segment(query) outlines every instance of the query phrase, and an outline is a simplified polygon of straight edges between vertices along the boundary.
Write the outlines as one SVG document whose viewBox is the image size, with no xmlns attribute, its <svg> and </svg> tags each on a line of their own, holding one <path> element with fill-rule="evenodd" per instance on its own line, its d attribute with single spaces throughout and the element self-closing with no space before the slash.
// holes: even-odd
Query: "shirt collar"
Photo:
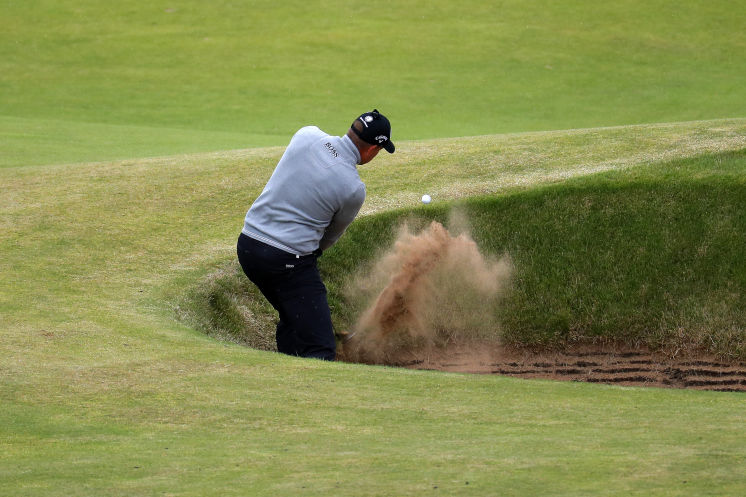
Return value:
<svg viewBox="0 0 746 497">
<path fill-rule="evenodd" d="M 341 137 L 341 142 L 344 147 L 349 154 L 355 159 L 355 163 L 359 164 L 361 160 L 361 156 L 357 147 L 346 134 Z"/>
</svg>

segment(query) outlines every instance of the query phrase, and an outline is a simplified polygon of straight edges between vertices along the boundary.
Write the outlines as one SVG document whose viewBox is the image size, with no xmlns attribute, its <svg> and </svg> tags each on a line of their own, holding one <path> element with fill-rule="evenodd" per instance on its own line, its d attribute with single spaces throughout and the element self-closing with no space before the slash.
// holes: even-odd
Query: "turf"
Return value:
<svg viewBox="0 0 746 497">
<path fill-rule="evenodd" d="M 479 197 L 427 207 L 407 208 L 370 216 L 354 224 L 336 248 L 319 262 L 327 284 L 338 330 L 350 330 L 370 301 L 353 298 L 348 291 L 351 282 L 370 272 L 377 256 L 393 244 L 393 236 L 403 222 L 420 229 L 433 219 L 447 225 L 453 211 L 470 224 L 469 230 L 484 252 L 496 257 L 509 256 L 514 272 L 510 293 L 495 311 L 503 332 L 494 338 L 505 344 L 536 349 L 564 347 L 581 343 L 619 343 L 647 347 L 674 355 L 716 354 L 725 359 L 746 360 L 746 301 L 746 282 L 741 249 L 746 243 L 746 149 L 739 151 L 638 166 L 580 177 L 565 182 L 497 196 Z M 222 268 L 197 283 L 180 310 L 186 319 L 212 335 L 268 350 L 274 350 L 274 312 L 243 274 L 233 258 Z M 471 339 L 462 332 L 456 339 Z"/>
<path fill-rule="evenodd" d="M 506 495 L 717 495 L 738 494 L 746 483 L 743 467 L 743 395 L 534 382 L 304 361 L 219 342 L 178 322 L 175 306 L 187 288 L 232 258 L 233 244 L 249 201 L 259 193 L 283 149 L 272 148 L 134 161 L 4 169 L 0 245 L 2 344 L 0 493 L 5 495 L 116 494 L 239 495 L 265 494 L 418 495 L 440 491 L 460 495 L 483 495 L 497 491 Z M 661 158 L 743 149 L 744 120 L 645 126 L 400 143 L 400 153 L 361 168 L 370 189 L 365 214 L 419 205 L 420 180 L 435 194 L 435 203 L 485 193 L 511 196 L 600 171 L 630 172 L 656 166 Z M 401 181 L 397 195 L 384 194 L 392 189 L 392 167 Z M 680 167 L 702 174 L 700 166 L 683 160 Z M 458 156 L 466 170 L 452 165 Z"/>
<path fill-rule="evenodd" d="M 417 2 L 364 4 L 341 2 L 183 2 L 0 1 L 0 441 L 0 495 L 432 495 L 740 495 L 746 487 L 743 394 L 633 389 L 420 372 L 293 359 L 216 340 L 177 320 L 185 290 L 226 265 L 248 204 L 258 195 L 293 131 L 308 123 L 339 134 L 359 111 L 377 107 L 393 119 L 397 154 L 360 168 L 369 192 L 364 215 L 384 225 L 399 214 L 371 215 L 416 206 L 424 190 L 433 195 L 433 213 L 443 201 L 459 201 L 474 195 L 512 196 L 584 176 L 745 149 L 744 11 L 723 0 L 694 5 L 633 0 L 606 5 L 589 2 Z"/>
<path fill-rule="evenodd" d="M 369 6 L 339 1 L 216 1 L 209 3 L 124 0 L 117 2 L 35 0 L 31 2 L 3 1 L 0 29 L 0 166 L 58 163 L 129 158 L 282 144 L 299 126 L 314 123 L 337 134 L 360 111 L 377 107 L 392 119 L 395 139 L 420 139 L 525 131 L 739 117 L 746 113 L 746 69 L 741 54 L 746 50 L 745 13 L 726 0 L 692 3 L 628 1 L 605 4 L 583 0 L 567 2 L 523 1 L 403 2 Z"/>
<path fill-rule="evenodd" d="M 170 344 L 169 350 L 128 349 L 120 343 L 121 359 L 95 368 L 79 366 L 74 375 L 60 370 L 39 389 L 11 382 L 3 388 L 15 394 L 3 410 L 3 495 L 150 495 L 160 493 L 183 495 L 383 495 L 427 495 L 438 492 L 453 495 L 678 495 L 738 495 L 743 488 L 743 396 L 670 390 L 630 389 L 393 370 L 302 361 L 231 347 L 216 347 L 205 339 Z"/>
</svg>

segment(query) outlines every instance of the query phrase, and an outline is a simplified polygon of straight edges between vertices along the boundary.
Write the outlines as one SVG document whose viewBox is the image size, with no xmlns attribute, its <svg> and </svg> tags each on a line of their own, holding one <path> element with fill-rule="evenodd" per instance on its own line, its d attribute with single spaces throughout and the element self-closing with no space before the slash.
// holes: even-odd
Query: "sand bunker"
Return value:
<svg viewBox="0 0 746 497">
<path fill-rule="evenodd" d="M 712 357 L 678 359 L 624 346 L 578 346 L 564 352 L 536 353 L 499 346 L 500 323 L 497 318 L 500 302 L 510 284 L 511 266 L 508 256 L 497 259 L 485 256 L 465 229 L 452 228 L 453 234 L 440 223 L 433 222 L 416 235 L 406 225 L 401 228 L 394 246 L 377 260 L 349 289 L 350 298 L 365 301 L 365 308 L 340 350 L 340 359 L 346 361 L 479 374 L 497 374 L 525 378 L 594 382 L 630 386 L 651 386 L 729 391 L 746 391 L 746 364 L 729 362 Z M 464 222 L 455 215 L 448 225 L 463 226 Z"/>
<path fill-rule="evenodd" d="M 353 336 L 344 347 L 345 359 L 353 361 L 392 364 L 407 358 L 415 351 L 421 352 L 432 347 L 441 347 L 450 343 L 463 343 L 476 340 L 497 341 L 499 332 L 496 310 L 510 279 L 511 266 L 508 258 L 495 259 L 485 256 L 468 233 L 451 234 L 441 223 L 433 222 L 418 234 L 413 234 L 407 226 L 403 226 L 392 249 L 381 257 L 352 287 L 353 298 L 366 300 L 368 305 L 351 331 Z"/>
<path fill-rule="evenodd" d="M 675 358 L 650 351 L 619 346 L 601 346 L 581 345 L 565 351 L 538 353 L 485 344 L 481 347 L 450 347 L 439 350 L 432 350 L 426 355 L 401 363 L 402 367 L 479 374 L 494 374 L 531 379 L 543 379 L 590 382 L 626 386 L 681 388 L 718 391 L 746 391 L 746 364 L 741 362 L 731 362 L 712 356 L 701 355 L 697 357 Z"/>
</svg>

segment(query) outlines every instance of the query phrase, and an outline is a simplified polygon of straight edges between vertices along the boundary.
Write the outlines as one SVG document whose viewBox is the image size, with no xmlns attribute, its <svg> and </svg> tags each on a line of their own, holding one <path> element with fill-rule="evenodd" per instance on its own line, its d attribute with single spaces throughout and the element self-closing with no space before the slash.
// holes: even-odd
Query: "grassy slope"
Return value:
<svg viewBox="0 0 746 497">
<path fill-rule="evenodd" d="M 746 241 L 746 148 L 738 152 L 703 156 L 598 173 L 555 184 L 504 195 L 473 198 L 460 203 L 438 202 L 433 206 L 400 209 L 371 216 L 352 225 L 345 237 L 319 263 L 328 286 L 337 330 L 349 330 L 369 302 L 345 295 L 351 281 L 370 272 L 369 264 L 392 243 L 397 226 L 406 221 L 410 227 L 422 227 L 434 218 L 447 226 L 453 209 L 470 224 L 470 232 L 485 252 L 497 256 L 509 253 L 514 269 L 512 292 L 496 311 L 503 326 L 501 341 L 519 346 L 556 347 L 571 343 L 595 341 L 644 345 L 678 355 L 714 353 L 724 358 L 746 359 L 746 268 L 742 263 L 742 249 Z M 194 283 L 194 289 L 180 310 L 193 323 L 209 333 L 266 350 L 274 350 L 274 311 L 244 276 L 234 257 L 221 269 Z"/>
<path fill-rule="evenodd" d="M 645 165 L 627 170 L 610 171 L 498 197 L 473 198 L 458 204 L 458 211 L 470 221 L 472 235 L 484 250 L 494 255 L 510 254 L 514 267 L 514 289 L 499 311 L 505 341 L 519 345 L 550 346 L 581 341 L 596 340 L 643 344 L 673 352 L 704 350 L 746 360 L 746 300 L 746 277 L 742 249 L 746 242 L 746 152 L 723 154 Z M 400 210 L 372 223 L 364 222 L 355 225 L 339 249 L 322 262 L 336 297 L 354 272 L 361 270 L 355 253 L 370 256 L 380 244 L 390 243 L 390 235 L 403 219 L 422 218 L 448 223 L 450 205 Z M 340 323 L 341 330 L 349 328 L 350 321 Z"/>
<path fill-rule="evenodd" d="M 295 129 L 311 122 L 330 129 L 338 125 L 340 116 L 354 116 L 364 108 L 376 106 L 393 118 L 395 138 L 411 139 L 743 116 L 746 112 L 746 66 L 741 62 L 746 46 L 746 14 L 726 0 L 690 3 L 629 1 L 600 4 L 589 0 L 565 2 L 481 1 L 397 2 L 367 6 L 359 3 L 297 0 L 292 2 L 252 1 L 181 2 L 125 0 L 113 3 L 90 0 L 17 2 L 0 0 L 0 166 L 60 163 L 160 155 L 282 144 Z"/>
<path fill-rule="evenodd" d="M 215 342 L 175 322 L 171 303 L 189 284 L 229 258 L 243 212 L 266 180 L 281 149 L 260 150 L 38 168 L 10 167 L 0 171 L 0 452 L 0 495 L 227 495 L 430 494 L 438 489 L 454 495 L 565 495 L 740 494 L 745 484 L 742 395 L 654 391 L 431 374 L 293 360 Z M 602 7 L 590 2 L 411 2 L 384 6 L 319 2 L 190 2 L 0 1 L 0 166 L 48 164 L 282 144 L 298 126 L 312 122 L 339 134 L 340 117 L 377 105 L 395 120 L 395 137 L 410 139 L 744 115 L 743 12 L 725 0 L 694 6 L 633 0 Z M 415 205 L 424 189 L 439 199 L 513 190 L 601 170 L 744 147 L 744 120 L 404 142 L 398 154 L 363 170 L 370 187 L 366 213 Z M 369 84 L 371 70 L 381 84 Z"/>
<path fill-rule="evenodd" d="M 616 388 L 404 371 L 297 360 L 219 343 L 177 324 L 171 304 L 187 284 L 229 259 L 245 209 L 262 187 L 281 152 L 279 148 L 160 159 L 38 168 L 11 168 L 0 171 L 5 190 L 2 201 L 0 316 L 3 340 L 0 346 L 0 422 L 0 493 L 12 495 L 113 494 L 245 495 L 250 494 L 366 495 L 431 493 L 434 486 L 453 495 L 568 495 L 680 495 L 737 494 L 745 487 L 742 395 Z M 371 194 L 365 212 L 416 205 L 422 190 L 434 192 L 437 199 L 516 190 L 608 169 L 621 170 L 667 158 L 744 148 L 745 120 L 674 124 L 401 143 L 401 152 L 361 168 Z"/>
</svg>

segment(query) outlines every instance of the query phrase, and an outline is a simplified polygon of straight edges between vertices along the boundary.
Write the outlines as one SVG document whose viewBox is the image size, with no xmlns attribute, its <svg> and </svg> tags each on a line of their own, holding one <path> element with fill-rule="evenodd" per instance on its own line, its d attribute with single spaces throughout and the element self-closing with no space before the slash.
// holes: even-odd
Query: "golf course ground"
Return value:
<svg viewBox="0 0 746 497">
<path fill-rule="evenodd" d="M 517 2 L 445 1 L 390 3 L 227 1 L 0 1 L 0 476 L 0 496 L 232 496 L 422 495 L 505 496 L 736 496 L 746 494 L 746 396 L 742 387 L 746 348 L 746 87 L 746 10 L 731 2 Z M 397 150 L 358 168 L 368 192 L 363 210 L 344 236 L 319 261 L 337 331 L 353 329 L 379 288 L 358 285 L 396 245 L 404 226 L 415 236 L 437 222 L 455 235 L 466 232 L 488 264 L 506 261 L 498 298 L 458 303 L 448 313 L 489 311 L 486 329 L 437 324 L 426 338 L 402 336 L 408 357 L 377 363 L 306 360 L 273 352 L 274 314 L 237 268 L 234 249 L 246 211 L 262 190 L 295 130 L 309 124 L 341 136 L 355 116 L 374 107 L 390 118 Z M 612 382 L 612 376 L 649 380 Z"/>
</svg>

